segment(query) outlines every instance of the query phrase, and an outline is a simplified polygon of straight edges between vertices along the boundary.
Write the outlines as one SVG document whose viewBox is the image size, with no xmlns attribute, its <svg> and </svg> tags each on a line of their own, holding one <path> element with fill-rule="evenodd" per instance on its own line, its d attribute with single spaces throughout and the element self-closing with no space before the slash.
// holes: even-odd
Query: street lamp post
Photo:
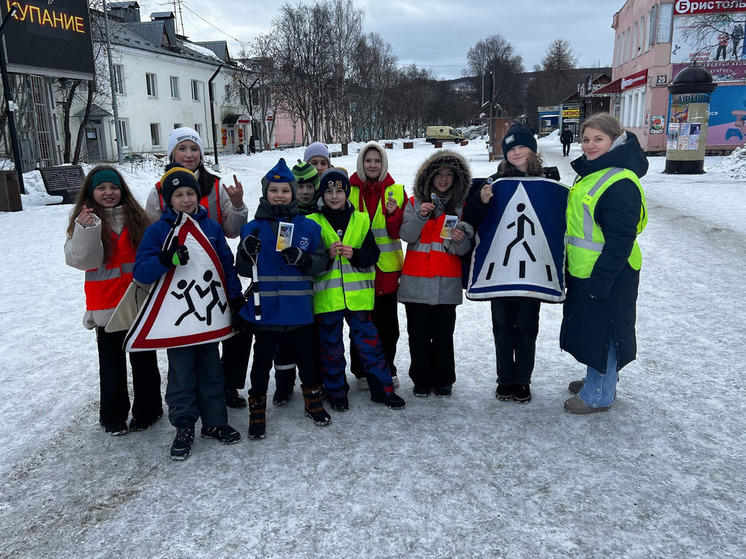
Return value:
<svg viewBox="0 0 746 559">
<path fill-rule="evenodd" d="M 15 14 L 19 8 L 18 4 L 13 4 L 10 9 L 6 17 L 0 25 L 0 71 L 2 75 L 2 81 L 6 106 L 9 132 L 19 188 L 21 194 L 26 194 L 23 180 L 21 151 L 16 128 L 14 112 L 17 110 L 17 106 L 13 99 L 8 74 L 6 62 L 6 55 L 2 36 L 5 26 Z"/>
</svg>

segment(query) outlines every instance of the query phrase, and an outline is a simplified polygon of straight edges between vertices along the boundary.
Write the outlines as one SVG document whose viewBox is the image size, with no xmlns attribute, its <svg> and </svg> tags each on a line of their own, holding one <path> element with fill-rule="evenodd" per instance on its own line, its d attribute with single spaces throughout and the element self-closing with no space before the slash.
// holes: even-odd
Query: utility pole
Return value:
<svg viewBox="0 0 746 559">
<path fill-rule="evenodd" d="M 108 69 L 109 73 L 112 102 L 112 108 L 114 116 L 115 132 L 115 141 L 117 149 L 117 158 L 119 165 L 123 165 L 124 161 L 123 156 L 120 135 L 120 123 L 119 119 L 117 95 L 116 84 L 116 80 L 114 75 L 111 51 L 111 44 L 108 23 L 108 13 L 106 0 L 103 0 L 104 22 L 104 29 L 107 49 Z"/>
</svg>

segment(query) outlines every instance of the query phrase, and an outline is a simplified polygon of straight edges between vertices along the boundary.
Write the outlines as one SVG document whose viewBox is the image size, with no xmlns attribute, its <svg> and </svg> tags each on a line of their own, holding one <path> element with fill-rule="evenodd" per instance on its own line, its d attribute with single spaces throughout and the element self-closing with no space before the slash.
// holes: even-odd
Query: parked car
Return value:
<svg viewBox="0 0 746 559">
<path fill-rule="evenodd" d="M 426 130 L 426 135 L 425 137 L 427 142 L 434 143 L 437 141 L 452 141 L 459 144 L 464 138 L 464 136 L 453 128 L 449 126 L 428 126 Z"/>
</svg>

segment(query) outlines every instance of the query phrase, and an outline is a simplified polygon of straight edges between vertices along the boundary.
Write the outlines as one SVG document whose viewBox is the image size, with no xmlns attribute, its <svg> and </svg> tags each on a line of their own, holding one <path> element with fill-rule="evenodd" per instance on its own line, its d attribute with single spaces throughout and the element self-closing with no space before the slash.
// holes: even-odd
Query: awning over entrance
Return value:
<svg viewBox="0 0 746 559">
<path fill-rule="evenodd" d="M 621 93 L 621 85 L 622 79 L 620 78 L 613 81 L 587 95 L 588 96 L 604 96 L 615 95 Z"/>
<path fill-rule="evenodd" d="M 252 121 L 251 117 L 245 114 L 229 114 L 224 117 L 223 124 L 227 125 L 246 124 L 250 124 Z"/>
</svg>

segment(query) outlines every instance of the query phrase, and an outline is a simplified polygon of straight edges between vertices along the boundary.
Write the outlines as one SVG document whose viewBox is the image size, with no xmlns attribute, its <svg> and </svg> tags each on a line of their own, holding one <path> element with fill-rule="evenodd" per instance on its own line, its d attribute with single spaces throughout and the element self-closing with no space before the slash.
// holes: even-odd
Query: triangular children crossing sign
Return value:
<svg viewBox="0 0 746 559">
<path fill-rule="evenodd" d="M 125 351 L 137 351 L 182 347 L 219 341 L 232 336 L 232 317 L 227 298 L 224 272 L 216 251 L 195 220 L 186 214 L 180 213 L 163 246 L 169 247 L 174 237 L 189 250 L 189 259 L 186 264 L 172 268 L 154 284 L 146 301 L 125 338 Z"/>
</svg>

